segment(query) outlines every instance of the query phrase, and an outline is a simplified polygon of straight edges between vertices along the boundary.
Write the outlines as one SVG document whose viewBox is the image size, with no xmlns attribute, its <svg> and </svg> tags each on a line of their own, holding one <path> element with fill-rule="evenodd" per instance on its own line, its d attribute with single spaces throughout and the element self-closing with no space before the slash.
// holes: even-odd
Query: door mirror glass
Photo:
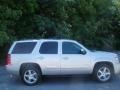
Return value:
<svg viewBox="0 0 120 90">
<path fill-rule="evenodd" d="M 86 53 L 87 52 L 83 49 L 81 49 L 80 51 L 80 55 L 81 54 L 85 55 Z"/>
</svg>

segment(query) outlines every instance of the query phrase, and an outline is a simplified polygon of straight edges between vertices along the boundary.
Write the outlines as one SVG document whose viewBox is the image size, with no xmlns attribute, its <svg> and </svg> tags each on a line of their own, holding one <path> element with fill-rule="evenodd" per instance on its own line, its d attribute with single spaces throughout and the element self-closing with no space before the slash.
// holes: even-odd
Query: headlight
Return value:
<svg viewBox="0 0 120 90">
<path fill-rule="evenodd" d="M 116 55 L 115 59 L 119 61 L 120 63 L 120 55 L 118 55 L 120 54 Z"/>
<path fill-rule="evenodd" d="M 115 60 L 119 60 L 118 55 L 117 57 L 116 55 Z"/>
</svg>

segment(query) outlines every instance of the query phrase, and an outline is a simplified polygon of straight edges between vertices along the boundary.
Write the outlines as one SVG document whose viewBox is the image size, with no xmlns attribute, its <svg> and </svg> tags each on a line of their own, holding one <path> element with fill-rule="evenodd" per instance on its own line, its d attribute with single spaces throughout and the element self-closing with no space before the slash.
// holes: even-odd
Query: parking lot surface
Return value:
<svg viewBox="0 0 120 90">
<path fill-rule="evenodd" d="M 10 75 L 6 70 L 4 66 L 1 66 L 0 69 L 0 90 L 120 90 L 120 75 L 116 75 L 118 76 L 116 77 L 112 80 L 106 83 L 100 83 L 96 81 L 91 79 L 90 77 L 77 76 L 65 77 L 44 77 L 42 83 L 39 84 L 35 86 L 27 86 L 21 82 L 20 78 Z"/>
</svg>

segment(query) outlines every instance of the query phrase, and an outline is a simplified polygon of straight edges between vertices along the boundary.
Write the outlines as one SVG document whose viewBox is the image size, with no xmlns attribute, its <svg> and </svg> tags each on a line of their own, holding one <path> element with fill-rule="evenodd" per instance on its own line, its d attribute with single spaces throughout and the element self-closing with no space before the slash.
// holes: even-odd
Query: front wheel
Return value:
<svg viewBox="0 0 120 90">
<path fill-rule="evenodd" d="M 97 65 L 94 70 L 93 74 L 96 79 L 101 82 L 106 82 L 110 80 L 113 76 L 114 72 L 113 74 L 113 68 L 109 66 L 111 65 L 104 64 L 100 64 L 102 65 Z"/>
</svg>

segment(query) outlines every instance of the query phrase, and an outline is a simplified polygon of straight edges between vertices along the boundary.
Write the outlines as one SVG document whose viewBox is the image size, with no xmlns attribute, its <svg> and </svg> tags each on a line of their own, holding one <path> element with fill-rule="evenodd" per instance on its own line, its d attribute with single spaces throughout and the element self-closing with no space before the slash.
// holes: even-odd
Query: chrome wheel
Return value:
<svg viewBox="0 0 120 90">
<path fill-rule="evenodd" d="M 29 84 L 33 84 L 37 82 L 38 78 L 37 72 L 34 70 L 26 70 L 24 74 L 24 81 Z"/>
<path fill-rule="evenodd" d="M 110 79 L 111 77 L 111 72 L 109 68 L 104 66 L 100 68 L 97 73 L 97 76 L 100 81 L 104 82 Z"/>
</svg>

